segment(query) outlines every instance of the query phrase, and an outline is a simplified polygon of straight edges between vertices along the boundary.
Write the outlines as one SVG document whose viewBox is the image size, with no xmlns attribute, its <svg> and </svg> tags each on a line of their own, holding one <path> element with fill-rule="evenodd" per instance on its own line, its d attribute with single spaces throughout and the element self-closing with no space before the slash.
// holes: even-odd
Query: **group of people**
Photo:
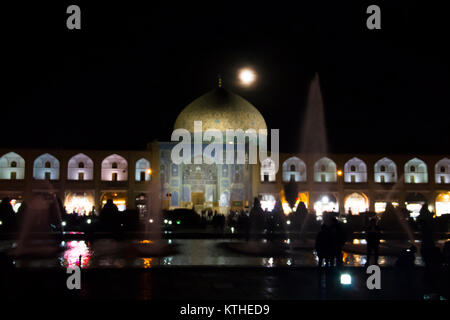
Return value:
<svg viewBox="0 0 450 320">
<path fill-rule="evenodd" d="M 223 232 L 225 227 L 225 224 L 226 220 L 224 215 L 217 212 L 216 210 L 212 211 L 212 209 L 208 209 L 210 210 L 202 210 L 201 212 L 201 216 L 202 220 L 206 221 L 210 221 L 215 231 L 218 231 Z"/>
<path fill-rule="evenodd" d="M 347 239 L 347 235 L 340 222 L 334 216 L 328 215 L 324 215 L 324 222 L 322 225 L 320 230 L 317 235 L 315 244 L 315 248 L 317 255 L 319 259 L 318 263 L 319 267 L 326 266 L 340 266 L 342 263 L 342 253 L 343 247 Z"/>
</svg>

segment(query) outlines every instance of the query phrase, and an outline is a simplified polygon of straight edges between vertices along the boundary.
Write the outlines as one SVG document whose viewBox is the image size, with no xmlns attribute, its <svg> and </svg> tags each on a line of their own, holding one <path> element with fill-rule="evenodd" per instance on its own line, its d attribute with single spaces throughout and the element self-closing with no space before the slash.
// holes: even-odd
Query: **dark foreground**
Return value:
<svg viewBox="0 0 450 320">
<path fill-rule="evenodd" d="M 133 269 L 129 268 L 119 269 L 81 269 L 81 290 L 67 290 L 66 283 L 68 275 L 65 269 L 47 269 L 25 268 L 2 272 L 1 294 L 5 300 L 21 300 L 25 299 L 40 300 L 60 300 L 123 299 L 142 300 L 153 299 L 176 300 L 256 299 L 256 300 L 277 299 L 290 300 L 295 299 L 320 300 L 324 299 L 387 300 L 395 299 L 420 300 L 426 299 L 431 292 L 424 278 L 424 269 L 419 267 L 415 268 L 410 281 L 405 277 L 397 275 L 392 267 L 381 268 L 381 290 L 368 290 L 366 284 L 367 276 L 366 269 L 361 267 L 345 267 L 340 270 L 333 269 L 319 273 L 317 268 L 308 267 L 290 268 L 217 267 L 167 267 L 165 268 Z M 344 285 L 339 282 L 341 273 L 351 274 L 352 284 Z M 442 290 L 448 290 L 449 285 L 448 278 L 439 280 Z"/>
</svg>

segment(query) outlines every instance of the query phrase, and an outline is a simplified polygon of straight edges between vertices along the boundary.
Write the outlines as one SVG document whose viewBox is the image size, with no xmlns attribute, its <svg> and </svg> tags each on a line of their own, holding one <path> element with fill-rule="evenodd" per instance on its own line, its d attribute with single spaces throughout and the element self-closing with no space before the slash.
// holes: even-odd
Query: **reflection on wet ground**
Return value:
<svg viewBox="0 0 450 320">
<path fill-rule="evenodd" d="M 84 268 L 142 268 L 184 266 L 246 266 L 281 267 L 317 266 L 318 257 L 313 249 L 313 242 L 298 242 L 290 240 L 283 241 L 287 246 L 286 254 L 282 257 L 260 256 L 252 256 L 226 249 L 222 244 L 227 243 L 239 244 L 239 240 L 227 239 L 180 239 L 160 240 L 165 244 L 175 245 L 178 252 L 165 256 L 156 256 L 140 257 L 127 255 L 126 250 L 132 242 L 149 244 L 145 240 L 137 241 L 117 241 L 110 239 L 99 239 L 92 243 L 82 240 L 62 242 L 59 244 L 63 249 L 57 258 L 15 259 L 15 266 L 21 268 L 58 268 L 79 265 Z M 364 251 L 365 244 L 361 242 L 354 242 L 346 246 L 343 256 L 345 266 L 364 266 L 366 262 L 366 254 L 359 254 Z M 382 266 L 393 266 L 397 260 L 396 255 L 380 255 L 378 263 Z M 410 245 L 406 242 L 387 241 L 381 245 L 394 248 L 398 251 Z M 1 241 L 0 246 L 0 251 L 7 251 L 16 246 L 14 241 Z M 423 265 L 420 255 L 416 256 L 416 265 Z M 267 240 L 261 240 L 262 243 L 267 243 Z"/>
</svg>

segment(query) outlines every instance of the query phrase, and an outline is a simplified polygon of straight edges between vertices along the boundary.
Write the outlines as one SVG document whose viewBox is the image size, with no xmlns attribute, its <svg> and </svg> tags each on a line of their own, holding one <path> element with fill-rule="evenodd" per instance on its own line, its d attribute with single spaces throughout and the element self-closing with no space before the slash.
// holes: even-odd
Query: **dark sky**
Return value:
<svg viewBox="0 0 450 320">
<path fill-rule="evenodd" d="M 243 96 L 261 111 L 270 128 L 280 128 L 282 152 L 298 151 L 308 83 L 315 71 L 319 71 L 324 98 L 328 144 L 330 152 L 409 153 L 449 153 L 450 137 L 449 123 L 450 81 L 448 10 L 428 2 L 398 1 L 296 1 L 289 4 L 242 1 L 219 1 L 202 4 L 192 1 L 179 3 L 164 1 L 147 7 L 129 2 L 94 4 L 86 1 L 58 2 L 43 4 L 35 1 L 2 8 L 1 24 L 2 76 L 0 147 L 41 147 L 95 149 L 140 149 L 154 139 L 169 141 L 176 115 L 191 101 L 214 87 L 218 73 L 223 75 L 225 87 Z M 245 89 L 235 83 L 237 69 L 251 65 L 258 73 L 258 82 L 254 87 Z M 82 11 L 82 31 L 66 30 L 66 6 L 79 3 Z M 369 31 L 366 27 L 366 9 L 369 4 L 379 4 L 382 10 L 382 30 Z"/>
</svg>

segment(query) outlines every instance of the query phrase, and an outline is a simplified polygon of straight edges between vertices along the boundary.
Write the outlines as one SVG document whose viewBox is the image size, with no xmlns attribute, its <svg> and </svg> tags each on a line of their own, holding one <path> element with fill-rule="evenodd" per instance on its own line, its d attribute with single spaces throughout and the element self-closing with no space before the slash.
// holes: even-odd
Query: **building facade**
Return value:
<svg viewBox="0 0 450 320">
<path fill-rule="evenodd" d="M 332 211 L 355 214 L 365 211 L 383 212 L 388 202 L 401 206 L 406 206 L 413 216 L 417 215 L 422 205 L 427 204 L 430 210 L 439 215 L 450 213 L 450 155 L 343 154 L 308 153 L 304 154 L 279 154 L 279 170 L 270 157 L 256 164 L 248 164 L 248 152 L 245 153 L 247 162 L 243 164 L 196 163 L 195 158 L 201 155 L 194 152 L 190 164 L 174 163 L 171 154 L 176 142 L 153 141 L 145 150 L 49 150 L 27 149 L 0 149 L 0 199 L 9 198 L 16 212 L 23 202 L 31 203 L 34 197 L 54 195 L 60 199 L 68 213 L 85 214 L 99 211 L 107 199 L 112 199 L 120 210 L 138 209 L 143 217 L 149 208 L 163 209 L 192 208 L 198 211 L 209 208 L 226 214 L 231 210 L 244 210 L 252 207 L 254 197 L 260 198 L 263 208 L 271 211 L 277 199 L 281 199 L 285 213 L 291 212 L 284 195 L 284 185 L 295 184 L 298 191 L 297 203 L 302 201 L 319 215 L 324 211 Z M 202 121 L 202 133 L 209 129 L 222 133 L 226 144 L 240 144 L 234 140 L 227 142 L 226 130 L 268 130 L 264 118 L 256 108 L 243 98 L 223 88 L 220 81 L 219 86 L 195 100 L 184 109 L 176 119 L 174 129 L 184 130 L 194 139 L 194 121 Z M 311 91 L 320 92 L 317 80 L 311 84 Z M 249 142 L 245 141 L 240 146 L 245 148 Z M 202 145 L 201 154 L 208 145 Z"/>
</svg>

